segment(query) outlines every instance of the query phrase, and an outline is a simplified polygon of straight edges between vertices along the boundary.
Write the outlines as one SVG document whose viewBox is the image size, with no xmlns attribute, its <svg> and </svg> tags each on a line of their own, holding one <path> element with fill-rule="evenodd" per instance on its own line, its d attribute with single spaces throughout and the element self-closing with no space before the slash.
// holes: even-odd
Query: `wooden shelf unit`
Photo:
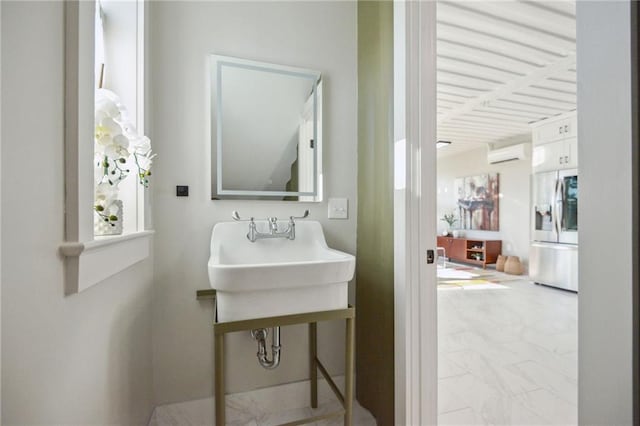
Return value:
<svg viewBox="0 0 640 426">
<path fill-rule="evenodd" d="M 437 238 L 437 246 L 445 249 L 446 255 L 450 260 L 455 261 L 473 264 L 486 268 L 486 264 L 492 264 L 496 263 L 498 255 L 502 254 L 501 253 L 502 240 L 487 240 L 471 238 L 458 238 L 439 236 Z"/>
</svg>

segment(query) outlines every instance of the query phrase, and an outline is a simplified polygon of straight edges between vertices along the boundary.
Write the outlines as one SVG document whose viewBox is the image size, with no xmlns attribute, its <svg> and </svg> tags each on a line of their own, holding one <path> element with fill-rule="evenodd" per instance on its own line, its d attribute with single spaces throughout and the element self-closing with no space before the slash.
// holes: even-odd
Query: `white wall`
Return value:
<svg viewBox="0 0 640 426">
<path fill-rule="evenodd" d="M 464 230 L 464 235 L 471 238 L 494 239 L 502 240 L 502 254 L 519 256 L 525 266 L 528 265 L 530 236 L 530 201 L 531 163 L 530 159 L 494 164 L 488 164 L 486 157 L 486 147 L 473 150 L 454 155 L 437 158 L 437 174 L 438 178 L 437 187 L 438 195 L 437 202 L 438 232 L 440 236 L 448 225 L 439 219 L 446 213 L 457 212 L 456 197 L 454 186 L 455 178 L 499 172 L 500 203 L 499 224 L 500 231 L 496 232 L 490 231 Z M 459 217 L 453 229 L 460 226 Z"/>
<path fill-rule="evenodd" d="M 62 2 L 6 2 L 2 1 L 2 148 L 1 159 L 2 247 L 2 424 L 146 424 L 153 406 L 151 359 L 151 308 L 152 260 L 144 261 L 82 293 L 64 297 L 63 260 L 56 250 L 64 238 L 63 85 L 63 64 L 64 6 Z"/>
<path fill-rule="evenodd" d="M 598 424 L 633 425 L 632 372 L 632 344 L 639 330 L 632 330 L 633 272 L 632 236 L 635 231 L 632 226 L 632 197 L 639 189 L 633 185 L 632 168 L 632 115 L 638 111 L 632 111 L 631 40 L 631 17 L 629 1 L 607 2 L 577 1 L 578 130 L 580 167 L 580 244 L 579 274 L 580 278 L 579 309 L 579 423 L 585 425 Z"/>
<path fill-rule="evenodd" d="M 241 215 L 286 217 L 310 207 L 312 219 L 322 221 L 329 246 L 355 254 L 356 237 L 357 61 L 356 38 L 356 2 L 254 2 L 154 2 L 150 3 L 152 124 L 150 137 L 158 154 L 152 183 L 156 249 L 154 307 L 154 356 L 155 388 L 158 403 L 186 400 L 212 395 L 213 369 L 212 307 L 210 303 L 195 301 L 195 290 L 209 287 L 206 267 L 209 255 L 209 243 L 212 227 L 216 222 L 230 220 L 232 210 L 238 210 Z M 350 202 L 349 220 L 327 220 L 327 202 L 311 203 L 248 201 L 210 201 L 210 142 L 207 138 L 207 56 L 212 53 L 319 70 L 324 74 L 324 143 L 325 197 L 348 197 Z M 263 370 L 256 361 L 256 346 L 247 333 L 228 335 L 227 392 L 239 391 L 307 378 L 307 330 L 305 326 L 285 327 L 282 332 L 283 352 L 281 367 L 273 371 Z M 321 324 L 319 350 L 333 374 L 343 370 L 343 323 Z M 189 198 L 175 198 L 175 187 L 178 183 L 191 186 Z"/>
</svg>

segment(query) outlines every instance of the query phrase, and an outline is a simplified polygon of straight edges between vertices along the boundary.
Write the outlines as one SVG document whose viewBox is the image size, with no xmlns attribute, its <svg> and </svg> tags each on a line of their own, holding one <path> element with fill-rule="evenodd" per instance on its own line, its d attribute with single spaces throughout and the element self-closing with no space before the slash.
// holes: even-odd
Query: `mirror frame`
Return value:
<svg viewBox="0 0 640 426">
<path fill-rule="evenodd" d="M 318 120 L 322 115 L 321 111 L 322 105 L 322 79 L 319 71 L 281 65 L 226 56 L 211 54 L 209 58 L 209 80 L 210 90 L 209 107 L 211 154 L 211 200 L 239 199 L 254 200 L 320 202 L 322 198 L 321 183 L 322 123 Z M 222 97 L 217 95 L 222 91 L 221 67 L 231 67 L 286 75 L 309 79 L 314 86 L 313 91 L 313 134 L 314 146 L 313 165 L 314 174 L 313 192 L 289 191 L 235 190 L 224 189 L 222 179 Z M 313 198 L 308 200 L 299 200 L 300 197 Z M 297 197 L 297 200 L 287 200 L 288 197 Z"/>
</svg>

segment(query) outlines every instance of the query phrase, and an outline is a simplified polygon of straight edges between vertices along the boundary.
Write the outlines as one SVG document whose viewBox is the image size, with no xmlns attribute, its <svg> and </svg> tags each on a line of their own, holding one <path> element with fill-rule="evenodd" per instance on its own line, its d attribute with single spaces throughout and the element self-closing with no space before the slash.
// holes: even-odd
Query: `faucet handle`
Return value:
<svg viewBox="0 0 640 426">
<path fill-rule="evenodd" d="M 306 209 L 303 214 L 302 216 L 297 216 L 299 217 L 294 216 L 290 216 L 291 221 L 292 220 L 297 219 L 303 219 L 309 216 L 310 212 L 308 209 Z"/>
<path fill-rule="evenodd" d="M 237 211 L 233 211 L 232 214 L 232 218 L 236 221 L 252 221 L 255 219 L 252 217 L 249 219 L 242 219 Z"/>
</svg>

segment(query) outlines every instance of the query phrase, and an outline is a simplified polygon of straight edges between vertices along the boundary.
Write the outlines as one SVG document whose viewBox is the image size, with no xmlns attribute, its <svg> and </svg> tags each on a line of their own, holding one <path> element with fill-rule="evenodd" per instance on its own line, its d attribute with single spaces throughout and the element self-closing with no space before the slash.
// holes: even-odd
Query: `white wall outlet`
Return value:
<svg viewBox="0 0 640 426">
<path fill-rule="evenodd" d="M 329 198 L 328 203 L 328 219 L 348 219 L 348 198 Z"/>
</svg>

